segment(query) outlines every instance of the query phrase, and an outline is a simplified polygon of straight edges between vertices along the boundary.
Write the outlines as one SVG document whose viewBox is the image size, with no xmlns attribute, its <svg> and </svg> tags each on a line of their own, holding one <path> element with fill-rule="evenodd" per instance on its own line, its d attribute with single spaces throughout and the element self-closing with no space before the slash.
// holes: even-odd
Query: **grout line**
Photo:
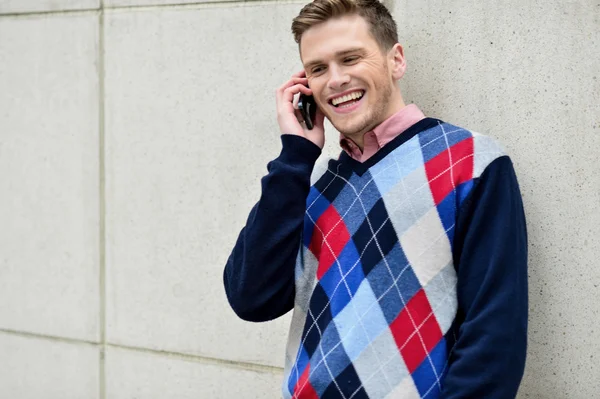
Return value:
<svg viewBox="0 0 600 399">
<path fill-rule="evenodd" d="M 216 0 L 212 1 L 208 1 L 185 3 L 179 3 L 156 5 L 144 5 L 146 4 L 136 5 L 104 7 L 108 10 L 123 10 L 121 11 L 137 10 L 170 9 L 170 8 L 181 9 L 198 9 L 228 7 L 242 7 L 265 6 L 296 4 L 305 4 L 310 0 Z"/>
<path fill-rule="evenodd" d="M 172 352 L 168 351 L 151 349 L 140 347 L 107 343 L 107 347 L 114 348 L 123 349 L 135 352 L 155 355 L 159 355 L 180 360 L 190 361 L 205 364 L 224 366 L 237 369 L 275 373 L 279 373 L 284 370 L 282 367 L 263 365 L 249 362 L 228 360 L 206 356 L 191 355 L 178 352 Z"/>
<path fill-rule="evenodd" d="M 226 7 L 242 7 L 265 6 L 295 4 L 305 4 L 308 0 L 218 0 L 214 1 L 155 5 L 139 5 L 117 6 L 106 6 L 101 3 L 101 8 L 94 8 L 71 10 L 32 11 L 0 13 L 0 18 L 5 17 L 22 17 L 54 15 L 82 14 L 92 12 L 97 12 L 101 9 L 105 11 L 143 11 L 161 9 L 198 9 Z"/>
<path fill-rule="evenodd" d="M 91 341 L 75 338 L 71 338 L 49 335 L 44 334 L 21 331 L 8 329 L 4 328 L 0 328 L 0 333 L 2 333 L 28 338 L 32 338 L 49 340 L 72 344 L 83 344 L 97 346 L 98 342 Z"/>
<path fill-rule="evenodd" d="M 101 347 L 112 348 L 158 356 L 162 356 L 179 360 L 189 361 L 197 363 L 229 367 L 244 370 L 265 372 L 272 373 L 281 373 L 284 369 L 281 367 L 264 365 L 247 362 L 229 360 L 204 356 L 186 354 L 178 352 L 165 351 L 126 345 L 107 343 L 101 343 L 77 339 L 26 332 L 0 328 L 0 333 L 28 338 L 48 340 L 72 344 L 83 344 Z M 105 353 L 101 353 L 101 360 L 105 359 Z M 104 387 L 101 386 L 101 393 L 105 393 L 103 391 Z"/>
<path fill-rule="evenodd" d="M 100 12 L 98 18 L 98 78 L 99 140 L 99 256 L 99 315 L 100 337 L 99 380 L 99 399 L 106 399 L 106 374 L 105 370 L 106 350 L 106 172 L 105 135 L 105 61 L 104 53 L 105 47 L 104 13 L 103 0 L 100 0 Z"/>
<path fill-rule="evenodd" d="M 5 17 L 21 17 L 40 16 L 63 15 L 75 15 L 91 13 L 96 13 L 100 10 L 97 8 L 87 8 L 83 9 L 63 10 L 50 10 L 34 11 L 12 12 L 0 12 L 0 18 Z"/>
<path fill-rule="evenodd" d="M 212 1 L 208 1 L 175 3 L 161 4 L 152 5 L 144 4 L 125 5 L 117 6 L 109 6 L 105 8 L 111 10 L 120 9 L 125 10 L 142 9 L 165 8 L 180 8 L 185 7 L 185 8 L 212 4 L 225 5 L 236 3 L 247 3 L 265 1 L 265 0 L 216 0 Z M 266 0 L 272 4 L 278 0 Z"/>
</svg>

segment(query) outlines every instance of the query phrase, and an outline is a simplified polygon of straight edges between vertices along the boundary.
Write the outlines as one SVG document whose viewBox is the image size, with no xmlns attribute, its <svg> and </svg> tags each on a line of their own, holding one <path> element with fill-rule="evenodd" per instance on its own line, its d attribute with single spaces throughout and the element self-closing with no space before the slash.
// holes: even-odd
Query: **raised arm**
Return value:
<svg viewBox="0 0 600 399">
<path fill-rule="evenodd" d="M 253 207 L 230 255 L 224 270 L 224 285 L 229 303 L 238 316 L 249 321 L 267 321 L 283 315 L 293 307 L 295 282 L 294 275 L 296 258 L 300 247 L 307 198 L 310 187 L 310 177 L 315 163 L 324 145 L 324 115 L 318 110 L 314 128 L 310 130 L 300 123 L 301 117 L 294 103 L 294 97 L 300 93 L 311 95 L 311 91 L 307 86 L 307 79 L 303 71 L 296 74 L 276 91 L 277 105 L 277 118 L 281 133 L 282 149 L 279 157 L 268 164 L 268 173 L 262 180 L 262 192 L 258 203 Z"/>
</svg>

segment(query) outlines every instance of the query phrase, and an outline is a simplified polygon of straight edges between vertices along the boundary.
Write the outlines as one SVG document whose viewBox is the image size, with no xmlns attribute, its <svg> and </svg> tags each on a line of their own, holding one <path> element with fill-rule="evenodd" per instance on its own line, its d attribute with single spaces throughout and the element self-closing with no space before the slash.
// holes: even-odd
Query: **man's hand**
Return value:
<svg viewBox="0 0 600 399">
<path fill-rule="evenodd" d="M 304 70 L 293 75 L 291 79 L 276 90 L 277 112 L 277 120 L 282 134 L 295 134 L 306 138 L 318 146 L 322 149 L 324 145 L 325 138 L 324 133 L 324 114 L 317 108 L 315 121 L 312 131 L 306 127 L 301 114 L 297 107 L 297 95 L 300 93 L 307 95 L 312 95 L 312 91 L 308 86 L 308 81 Z"/>
</svg>

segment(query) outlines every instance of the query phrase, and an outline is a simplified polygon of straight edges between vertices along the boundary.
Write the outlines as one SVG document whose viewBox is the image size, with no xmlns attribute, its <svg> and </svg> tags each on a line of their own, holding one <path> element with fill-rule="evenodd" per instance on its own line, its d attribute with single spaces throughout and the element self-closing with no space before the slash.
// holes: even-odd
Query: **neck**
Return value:
<svg viewBox="0 0 600 399">
<path fill-rule="evenodd" d="M 406 106 L 404 102 L 401 94 L 399 89 L 395 89 L 393 93 L 389 100 L 389 105 L 387 109 L 382 118 L 373 124 L 364 129 L 364 130 L 351 135 L 345 136 L 354 142 L 360 149 L 362 152 L 364 149 L 364 136 L 367 132 L 371 131 L 380 124 L 398 112 Z"/>
</svg>

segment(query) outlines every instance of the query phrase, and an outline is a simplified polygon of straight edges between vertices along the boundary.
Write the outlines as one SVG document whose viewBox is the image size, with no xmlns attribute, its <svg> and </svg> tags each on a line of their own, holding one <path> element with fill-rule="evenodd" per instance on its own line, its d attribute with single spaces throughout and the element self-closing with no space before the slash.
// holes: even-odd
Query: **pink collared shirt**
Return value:
<svg viewBox="0 0 600 399">
<path fill-rule="evenodd" d="M 364 162 L 372 156 L 385 145 L 416 123 L 425 118 L 423 113 L 414 103 L 406 106 L 383 122 L 372 130 L 364 134 L 363 151 L 351 140 L 340 134 L 340 145 L 345 152 L 354 159 L 360 162 Z"/>
</svg>

